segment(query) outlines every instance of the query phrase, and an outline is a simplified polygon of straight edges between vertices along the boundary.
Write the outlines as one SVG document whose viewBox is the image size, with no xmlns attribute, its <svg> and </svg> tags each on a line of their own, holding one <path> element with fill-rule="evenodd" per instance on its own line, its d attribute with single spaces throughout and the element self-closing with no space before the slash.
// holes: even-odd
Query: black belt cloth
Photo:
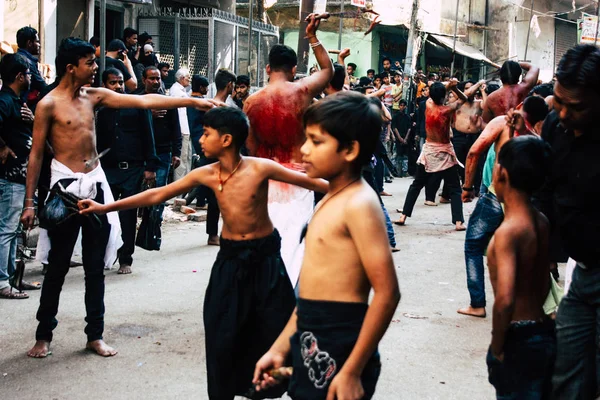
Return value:
<svg viewBox="0 0 600 400">
<path fill-rule="evenodd" d="M 281 240 L 280 234 L 276 230 L 270 235 L 261 239 L 242 241 L 234 241 L 221 238 L 219 252 L 213 267 L 204 302 L 204 319 L 206 339 L 206 355 L 209 399 L 214 400 L 232 399 L 236 395 L 243 395 L 252 399 L 273 398 L 280 398 L 286 389 L 283 385 L 255 393 L 252 389 L 252 380 L 256 362 L 268 351 L 287 323 L 295 307 L 295 294 L 280 254 Z"/>
<path fill-rule="evenodd" d="M 368 308 L 368 304 L 298 299 L 297 308 L 297 332 L 290 338 L 291 346 L 293 373 L 287 394 L 294 400 L 325 400 L 332 380 L 342 367 L 352 351 L 358 338 Z M 361 377 L 361 381 L 365 394 L 362 400 L 370 400 L 373 396 L 381 369 L 380 355 L 376 350 L 367 363 Z"/>
</svg>

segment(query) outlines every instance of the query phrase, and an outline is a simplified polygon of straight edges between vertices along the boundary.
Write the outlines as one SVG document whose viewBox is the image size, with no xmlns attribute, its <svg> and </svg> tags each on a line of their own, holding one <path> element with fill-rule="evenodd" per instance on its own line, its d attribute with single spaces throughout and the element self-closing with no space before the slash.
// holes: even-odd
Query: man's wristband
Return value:
<svg viewBox="0 0 600 400">
<path fill-rule="evenodd" d="M 474 191 L 474 187 L 473 186 L 471 187 L 464 187 L 463 185 L 462 190 L 465 191 L 470 192 Z"/>
</svg>

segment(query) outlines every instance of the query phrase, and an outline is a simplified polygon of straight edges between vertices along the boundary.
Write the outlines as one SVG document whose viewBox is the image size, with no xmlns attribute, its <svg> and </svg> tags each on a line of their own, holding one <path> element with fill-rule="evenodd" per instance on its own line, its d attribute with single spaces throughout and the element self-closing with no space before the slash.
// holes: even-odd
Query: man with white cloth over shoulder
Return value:
<svg viewBox="0 0 600 400">
<path fill-rule="evenodd" d="M 50 343 L 53 337 L 52 332 L 58 323 L 56 318 L 61 290 L 70 265 L 70 259 L 80 228 L 82 232 L 83 261 L 85 274 L 85 292 L 87 349 L 106 357 L 114 355 L 118 352 L 103 341 L 104 319 L 104 266 L 114 263 L 119 245 L 120 233 L 118 215 L 88 217 L 80 215 L 73 201 L 74 197 L 93 199 L 102 203 L 112 202 L 113 198 L 104 173 L 98 162 L 99 156 L 96 151 L 94 109 L 98 107 L 160 109 L 183 107 L 196 107 L 206 110 L 215 106 L 216 102 L 207 100 L 191 98 L 170 98 L 159 95 L 140 96 L 119 94 L 108 89 L 87 87 L 93 80 L 98 68 L 94 57 L 95 49 L 91 44 L 76 38 L 67 38 L 61 42 L 56 60 L 57 74 L 60 79 L 59 85 L 39 102 L 33 132 L 32 148 L 27 172 L 24 210 L 21 220 L 25 229 L 31 228 L 35 218 L 33 200 L 39 177 L 46 140 L 54 150 L 54 159 L 51 166 L 51 193 L 40 216 L 50 230 L 39 240 L 47 240 L 49 268 L 44 280 L 37 317 L 36 344 L 28 352 L 29 357 L 42 358 L 50 354 Z"/>
</svg>

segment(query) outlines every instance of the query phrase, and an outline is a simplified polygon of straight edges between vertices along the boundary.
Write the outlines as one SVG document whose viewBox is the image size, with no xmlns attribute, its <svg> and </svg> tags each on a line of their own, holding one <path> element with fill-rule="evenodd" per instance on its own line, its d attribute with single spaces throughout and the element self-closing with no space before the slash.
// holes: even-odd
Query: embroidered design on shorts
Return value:
<svg viewBox="0 0 600 400">
<path fill-rule="evenodd" d="M 326 352 L 320 350 L 318 346 L 318 341 L 312 332 L 305 332 L 300 336 L 301 354 L 304 365 L 308 370 L 308 377 L 317 389 L 323 389 L 331 380 L 335 374 L 336 370 L 336 361 Z"/>
</svg>

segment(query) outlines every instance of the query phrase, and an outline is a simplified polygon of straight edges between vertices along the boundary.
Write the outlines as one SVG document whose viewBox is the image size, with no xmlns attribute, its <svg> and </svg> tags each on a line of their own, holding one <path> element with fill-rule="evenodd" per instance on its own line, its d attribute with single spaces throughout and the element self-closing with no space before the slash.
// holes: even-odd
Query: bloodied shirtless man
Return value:
<svg viewBox="0 0 600 400">
<path fill-rule="evenodd" d="M 484 122 L 489 122 L 495 117 L 505 115 L 509 109 L 513 109 L 522 102 L 531 90 L 536 85 L 540 71 L 538 67 L 525 62 L 518 63 L 514 61 L 509 60 L 504 62 L 500 70 L 500 77 L 503 85 L 500 89 L 489 95 L 483 107 L 483 112 L 482 117 Z M 523 70 L 527 71 L 525 76 L 519 84 L 519 79 Z"/>
<path fill-rule="evenodd" d="M 320 69 L 308 77 L 294 82 L 297 60 L 296 53 L 289 47 L 282 45 L 274 45 L 269 54 L 269 63 L 266 68 L 269 79 L 269 85 L 246 99 L 244 110 L 250 120 L 250 133 L 246 144 L 250 154 L 258 157 L 269 158 L 291 169 L 302 171 L 301 156 L 300 149 L 305 140 L 302 122 L 302 116 L 311 103 L 313 98 L 321 93 L 328 85 L 334 73 L 333 66 L 326 50 L 317 39 L 316 34 L 320 21 L 312 14 L 307 17 L 306 35 L 313 50 Z M 298 239 L 304 224 L 312 212 L 314 201 L 314 194 L 308 190 L 272 181 L 269 190 L 269 212 L 275 226 L 282 235 L 281 253 L 293 286 L 297 281 L 302 260 L 303 251 Z"/>
<path fill-rule="evenodd" d="M 120 229 L 118 216 L 115 212 L 105 216 L 84 217 L 78 214 L 73 202 L 75 197 L 95 200 L 104 204 L 114 201 L 105 175 L 99 164 L 95 136 L 94 109 L 98 107 L 159 109 L 185 107 L 195 107 L 206 110 L 213 108 L 217 102 L 194 98 L 170 98 L 158 95 L 135 96 L 119 94 L 108 89 L 87 87 L 93 83 L 98 67 L 95 61 L 95 48 L 90 44 L 77 38 L 67 38 L 61 42 L 56 60 L 59 85 L 38 103 L 33 131 L 33 140 L 26 181 L 26 196 L 21 221 L 26 229 L 32 227 L 35 218 L 34 195 L 38 182 L 45 144 L 47 140 L 55 152 L 51 167 L 51 193 L 45 207 L 40 214 L 40 223 L 45 228 L 40 235 L 40 248 L 48 250 L 48 269 L 43 284 L 37 318 L 39 324 L 36 333 L 36 343 L 28 352 L 29 357 L 42 358 L 50 354 L 50 343 L 53 337 L 52 331 L 58 324 L 56 319 L 61 289 L 70 266 L 71 255 L 80 230 L 82 234 L 83 259 L 85 275 L 85 291 L 87 348 L 102 356 L 113 356 L 118 352 L 103 341 L 104 318 L 104 268 L 114 263 L 120 243 Z"/>
<path fill-rule="evenodd" d="M 404 225 L 407 217 L 411 217 L 414 205 L 421 191 L 432 178 L 440 178 L 444 179 L 450 193 L 452 217 L 452 221 L 455 225 L 457 231 L 465 230 L 458 170 L 458 161 L 452 144 L 450 140 L 450 128 L 451 120 L 462 103 L 467 100 L 466 95 L 457 88 L 458 81 L 454 79 L 445 84 L 438 82 L 431 85 L 430 92 L 430 99 L 427 100 L 425 113 L 427 138 L 419 158 L 415 178 L 408 191 L 402 213 L 398 221 L 393 222 L 398 225 Z M 450 89 L 458 97 L 455 102 L 448 103 L 448 93 Z"/>
</svg>

